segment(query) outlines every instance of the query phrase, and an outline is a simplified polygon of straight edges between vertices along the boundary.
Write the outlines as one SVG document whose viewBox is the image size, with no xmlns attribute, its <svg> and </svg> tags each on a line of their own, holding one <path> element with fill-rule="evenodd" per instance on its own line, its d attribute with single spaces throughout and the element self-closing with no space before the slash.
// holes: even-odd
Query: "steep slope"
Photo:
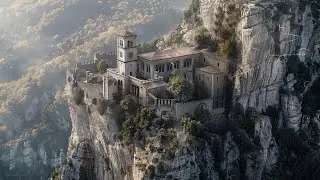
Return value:
<svg viewBox="0 0 320 180">
<path fill-rule="evenodd" d="M 65 163 L 67 142 L 71 129 L 70 118 L 67 106 L 65 87 L 65 70 L 70 64 L 74 64 L 76 60 L 87 60 L 93 58 L 93 52 L 100 50 L 114 51 L 107 48 L 109 43 L 114 41 L 113 36 L 125 24 L 130 28 L 138 28 L 142 26 L 148 28 L 150 32 L 139 31 L 145 41 L 149 41 L 154 37 L 166 33 L 171 27 L 171 23 L 178 23 L 182 15 L 177 10 L 170 7 L 171 1 L 100 1 L 78 0 L 59 1 L 43 0 L 20 1 L 1 1 L 0 12 L 1 33 L 0 68 L 0 164 L 4 173 L 0 173 L 0 178 L 6 178 L 20 176 L 33 179 L 46 179 L 53 169 Z M 154 17 L 161 23 L 161 30 L 154 21 Z M 173 17 L 171 22 L 165 21 L 168 15 Z"/>
<path fill-rule="evenodd" d="M 243 179 L 317 179 L 320 171 L 317 165 L 319 161 L 320 118 L 319 92 L 319 49 L 319 16 L 320 6 L 319 2 L 311 0 L 283 1 L 278 0 L 258 1 L 193 0 L 184 15 L 184 21 L 171 35 L 164 37 L 162 46 L 178 46 L 182 44 L 189 44 L 209 47 L 221 55 L 230 57 L 233 62 L 230 68 L 230 76 L 232 92 L 230 114 L 226 117 L 218 117 L 222 123 L 216 123 L 217 118 L 205 110 L 197 109 L 194 117 L 190 117 L 166 126 L 157 127 L 158 118 L 149 118 L 144 129 L 134 124 L 139 121 L 140 116 L 133 117 L 127 116 L 124 123 L 94 112 L 88 115 L 91 99 L 80 105 L 75 105 L 71 94 L 69 102 L 72 110 L 73 131 L 69 145 L 70 162 L 63 170 L 63 177 L 81 178 L 80 173 L 89 174 L 88 179 Z M 106 162 L 99 164 L 100 156 L 108 157 Z M 83 142 L 77 140 L 79 136 L 83 136 L 82 132 L 91 139 L 80 138 Z M 106 126 L 105 122 L 113 128 L 98 130 L 94 130 Z M 70 148 L 72 142 L 78 142 L 77 149 Z M 113 132 L 121 137 L 110 139 Z M 102 132 L 110 135 L 102 137 Z M 120 174 L 118 169 L 125 168 Z"/>
</svg>

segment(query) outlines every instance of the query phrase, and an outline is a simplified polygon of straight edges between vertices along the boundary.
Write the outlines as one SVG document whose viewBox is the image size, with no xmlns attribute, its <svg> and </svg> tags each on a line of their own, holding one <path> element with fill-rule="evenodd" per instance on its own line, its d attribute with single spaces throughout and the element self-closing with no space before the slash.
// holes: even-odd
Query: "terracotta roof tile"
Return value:
<svg viewBox="0 0 320 180">
<path fill-rule="evenodd" d="M 196 70 L 202 71 L 208 73 L 213 74 L 217 73 L 221 73 L 221 72 L 218 68 L 210 66 L 203 66 L 205 67 L 196 68 Z"/>
<path fill-rule="evenodd" d="M 198 54 L 201 52 L 192 47 L 184 47 L 182 48 L 173 49 L 157 50 L 158 51 L 148 53 L 140 54 L 139 57 L 141 57 L 145 59 L 154 61 L 155 60 L 160 60 L 165 59 L 174 58 L 178 57 L 191 55 Z"/>
</svg>

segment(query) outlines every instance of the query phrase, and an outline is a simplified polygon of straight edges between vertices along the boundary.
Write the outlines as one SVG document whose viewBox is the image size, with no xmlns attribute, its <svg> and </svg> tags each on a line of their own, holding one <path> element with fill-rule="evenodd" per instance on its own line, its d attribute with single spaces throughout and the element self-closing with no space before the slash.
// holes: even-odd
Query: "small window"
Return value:
<svg viewBox="0 0 320 180">
<path fill-rule="evenodd" d="M 132 76 L 132 72 L 130 72 L 130 76 Z"/>
<path fill-rule="evenodd" d="M 151 65 L 147 64 L 147 72 L 150 73 L 150 66 Z"/>
<path fill-rule="evenodd" d="M 121 51 L 120 53 L 120 57 L 122 58 L 123 57 L 123 53 Z"/>
<path fill-rule="evenodd" d="M 187 73 L 185 73 L 184 76 L 185 79 L 187 79 Z"/>
<path fill-rule="evenodd" d="M 133 52 L 129 52 L 129 58 L 133 58 Z"/>
<path fill-rule="evenodd" d="M 142 61 L 141 66 L 141 67 L 144 72 L 144 63 Z"/>
<path fill-rule="evenodd" d="M 123 47 L 124 47 L 124 43 L 123 40 L 120 40 L 120 46 Z"/>
<path fill-rule="evenodd" d="M 192 63 L 192 59 L 185 59 L 184 62 L 184 67 L 190 67 Z"/>
<path fill-rule="evenodd" d="M 217 63 L 218 68 L 219 67 L 219 63 Z"/>
<path fill-rule="evenodd" d="M 206 58 L 203 58 L 203 62 L 206 62 Z"/>
<path fill-rule="evenodd" d="M 219 82 L 219 78 L 218 77 L 216 78 L 217 82 Z"/>
<path fill-rule="evenodd" d="M 128 47 L 133 47 L 134 45 L 133 46 L 133 41 L 130 41 L 130 46 Z"/>
<path fill-rule="evenodd" d="M 174 63 L 174 67 L 175 69 L 179 69 L 180 67 L 180 62 L 178 61 Z"/>
<path fill-rule="evenodd" d="M 156 65 L 155 68 L 156 71 L 160 72 L 164 72 L 165 66 L 166 65 Z"/>
</svg>

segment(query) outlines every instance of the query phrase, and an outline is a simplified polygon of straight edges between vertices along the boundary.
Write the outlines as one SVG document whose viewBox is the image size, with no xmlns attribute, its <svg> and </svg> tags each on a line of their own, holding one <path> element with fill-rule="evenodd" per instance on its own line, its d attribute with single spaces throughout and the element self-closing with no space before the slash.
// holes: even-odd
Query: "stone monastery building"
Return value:
<svg viewBox="0 0 320 180">
<path fill-rule="evenodd" d="M 196 108 L 200 106 L 219 113 L 223 112 L 225 91 L 225 86 L 227 78 L 229 64 L 227 59 L 220 57 L 206 49 L 202 50 L 197 50 L 192 47 L 186 47 L 175 49 L 165 49 L 143 54 L 138 54 L 137 47 L 137 36 L 134 32 L 125 31 L 120 33 L 117 38 L 117 52 L 108 58 L 108 68 L 106 72 L 103 76 L 102 96 L 106 99 L 110 100 L 114 99 L 115 92 L 122 97 L 128 94 L 132 94 L 138 98 L 140 104 L 146 107 L 155 109 L 158 115 L 164 115 L 168 113 L 173 114 L 177 119 L 188 113 L 193 113 Z M 179 75 L 194 84 L 195 88 L 195 98 L 187 102 L 177 102 L 167 91 L 167 83 L 172 75 Z M 85 63 L 76 67 L 76 71 L 86 71 L 87 78 L 97 70 L 89 70 Z M 109 55 L 97 53 L 95 55 L 94 64 L 97 64 L 98 60 Z"/>
</svg>

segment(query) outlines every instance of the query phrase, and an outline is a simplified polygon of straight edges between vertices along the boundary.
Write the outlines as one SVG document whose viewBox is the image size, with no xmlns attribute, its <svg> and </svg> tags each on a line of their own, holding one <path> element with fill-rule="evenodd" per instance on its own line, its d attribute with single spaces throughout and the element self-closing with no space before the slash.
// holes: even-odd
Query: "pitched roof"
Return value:
<svg viewBox="0 0 320 180">
<path fill-rule="evenodd" d="M 201 71 L 212 74 L 221 73 L 221 72 L 218 68 L 211 66 L 205 66 L 203 67 L 197 68 L 195 69 Z"/>
<path fill-rule="evenodd" d="M 141 57 L 145 59 L 154 61 L 157 60 L 161 60 L 165 59 L 174 58 L 178 57 L 191 55 L 198 54 L 201 52 L 192 47 L 184 47 L 182 48 L 173 49 L 157 50 L 158 51 L 148 53 L 140 54 L 139 57 Z"/>
<path fill-rule="evenodd" d="M 133 36 L 137 36 L 135 33 L 127 30 L 122 30 L 124 31 L 121 31 L 117 34 L 120 36 L 126 37 Z"/>
</svg>

